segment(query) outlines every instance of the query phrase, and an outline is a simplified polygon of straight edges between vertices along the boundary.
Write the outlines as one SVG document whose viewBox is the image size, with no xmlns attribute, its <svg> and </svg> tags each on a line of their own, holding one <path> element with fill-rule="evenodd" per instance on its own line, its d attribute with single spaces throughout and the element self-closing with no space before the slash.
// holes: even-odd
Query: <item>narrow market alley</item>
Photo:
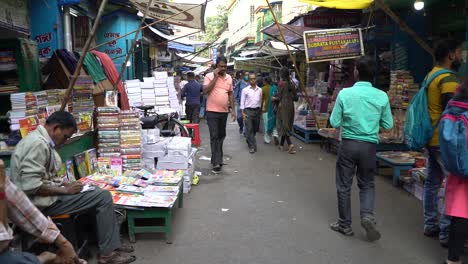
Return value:
<svg viewBox="0 0 468 264">
<path fill-rule="evenodd" d="M 353 189 L 353 219 L 354 237 L 345 237 L 329 230 L 328 224 L 337 216 L 334 176 L 335 156 L 325 152 L 317 145 L 307 145 L 295 140 L 298 147 L 297 155 L 289 155 L 285 152 L 281 153 L 272 145 L 260 144 L 257 154 L 249 154 L 244 140 L 238 133 L 238 126 L 228 122 L 228 134 L 225 144 L 226 165 L 223 174 L 210 176 L 209 161 L 203 160 L 203 156 L 210 156 L 207 125 L 203 120 L 201 125 L 202 143 L 198 164 L 203 173 L 199 186 L 192 186 L 191 192 L 185 200 L 184 208 L 175 210 L 173 226 L 173 244 L 168 245 L 162 236 L 151 234 L 137 235 L 136 252 L 138 259 L 136 263 L 195 264 L 228 264 L 233 263 L 252 264 L 256 263 L 265 264 L 312 263 L 316 264 L 337 263 L 384 264 L 389 263 L 421 264 L 442 263 L 446 256 L 446 250 L 440 247 L 438 241 L 422 236 L 422 203 L 401 189 L 392 187 L 390 178 L 376 176 L 377 195 L 376 208 L 379 227 L 382 233 L 382 239 L 375 243 L 367 243 L 359 226 L 357 189 Z M 256 136 L 260 143 L 262 135 Z"/>
</svg>

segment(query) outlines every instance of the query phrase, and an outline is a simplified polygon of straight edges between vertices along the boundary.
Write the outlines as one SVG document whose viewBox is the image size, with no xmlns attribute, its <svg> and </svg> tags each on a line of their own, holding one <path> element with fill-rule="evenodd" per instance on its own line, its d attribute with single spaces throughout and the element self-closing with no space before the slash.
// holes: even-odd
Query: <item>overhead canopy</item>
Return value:
<svg viewBox="0 0 468 264">
<path fill-rule="evenodd" d="M 195 48 L 205 46 L 209 43 L 192 40 L 186 37 L 182 37 L 182 38 L 175 36 L 166 34 L 159 30 L 155 28 L 150 26 L 149 28 L 152 32 L 161 37 L 169 41 L 168 44 L 168 48 L 176 49 L 181 51 L 188 52 L 195 52 Z"/>
<path fill-rule="evenodd" d="M 329 8 L 342 9 L 365 9 L 369 7 L 374 1 L 372 0 L 298 0 L 301 2 L 307 3 L 313 5 Z"/>
<path fill-rule="evenodd" d="M 285 24 L 280 24 L 284 36 L 288 44 L 293 43 L 299 40 L 302 42 L 303 36 L 304 31 L 314 30 L 314 28 L 298 26 L 296 26 Z M 277 39 L 281 39 L 280 33 L 278 27 L 274 22 L 272 25 L 268 26 L 262 30 L 263 33 Z"/>
<path fill-rule="evenodd" d="M 151 5 L 149 9 L 148 17 L 159 20 L 165 19 L 167 23 L 186 27 L 199 29 L 204 30 L 204 17 L 205 13 L 206 3 L 198 5 L 199 4 L 171 3 L 160 0 L 153 0 Z M 135 7 L 142 13 L 146 11 L 146 8 L 149 1 L 147 0 L 130 0 Z M 181 13 L 181 11 L 185 11 Z"/>
<path fill-rule="evenodd" d="M 175 53 L 176 56 L 182 59 L 182 61 L 189 62 L 197 64 L 203 64 L 207 63 L 211 61 L 211 59 L 207 58 L 200 57 L 193 55 L 195 54 L 183 53 Z"/>
</svg>

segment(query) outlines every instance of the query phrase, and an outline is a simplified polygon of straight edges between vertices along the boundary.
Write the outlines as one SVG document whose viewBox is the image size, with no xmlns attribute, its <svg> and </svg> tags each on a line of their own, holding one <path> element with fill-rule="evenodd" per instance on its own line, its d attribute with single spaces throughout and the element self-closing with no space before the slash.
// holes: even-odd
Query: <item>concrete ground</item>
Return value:
<svg viewBox="0 0 468 264">
<path fill-rule="evenodd" d="M 382 233 L 382 239 L 374 244 L 366 242 L 359 225 L 357 189 L 353 190 L 354 229 L 355 237 L 345 237 L 329 230 L 328 226 L 337 216 L 335 183 L 335 155 L 326 153 L 316 145 L 306 145 L 294 139 L 298 149 L 297 155 L 290 155 L 262 142 L 262 135 L 258 135 L 258 151 L 255 155 L 249 154 L 244 138 L 240 138 L 237 125 L 228 121 L 228 135 L 224 147 L 227 165 L 221 175 L 209 175 L 209 161 L 199 160 L 198 165 L 203 172 L 199 186 L 193 186 L 191 193 L 185 196 L 184 208 L 176 209 L 173 225 L 173 244 L 168 245 L 162 236 L 157 234 L 137 234 L 136 253 L 138 259 L 136 263 L 193 264 L 270 264 L 309 263 L 326 264 L 350 263 L 369 264 L 373 263 L 386 264 L 402 263 L 407 264 L 441 264 L 446 256 L 446 250 L 440 247 L 438 241 L 422 236 L 422 203 L 399 188 L 392 187 L 390 179 L 380 176 L 376 178 L 377 191 L 376 210 L 378 225 Z M 201 121 L 202 147 L 199 156 L 210 156 L 207 123 Z"/>
</svg>

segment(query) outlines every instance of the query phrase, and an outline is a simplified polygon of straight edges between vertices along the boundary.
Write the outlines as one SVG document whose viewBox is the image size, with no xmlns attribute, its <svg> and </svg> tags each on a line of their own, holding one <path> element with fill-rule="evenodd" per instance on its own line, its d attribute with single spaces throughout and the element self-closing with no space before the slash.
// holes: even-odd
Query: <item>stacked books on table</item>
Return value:
<svg viewBox="0 0 468 264">
<path fill-rule="evenodd" d="M 156 106 L 158 106 L 158 108 L 163 107 L 168 107 L 169 105 L 169 93 L 167 85 L 167 81 L 168 77 L 167 72 L 153 72 L 154 78 L 154 85 L 156 100 Z"/>
<path fill-rule="evenodd" d="M 174 81 L 174 77 L 168 77 L 167 81 L 167 85 L 169 92 L 169 103 L 170 107 L 180 113 L 181 113 L 181 108 L 178 97 L 177 92 L 175 88 Z"/>
<path fill-rule="evenodd" d="M 120 135 L 119 112 L 119 107 L 98 107 L 96 111 L 97 113 L 98 144 L 98 157 L 120 157 Z"/>
<path fill-rule="evenodd" d="M 30 116 L 34 116 L 38 114 L 37 103 L 36 98 L 32 92 L 25 93 L 15 93 L 10 95 L 10 99 L 12 107 L 12 109 L 9 113 L 10 123 L 10 128 L 12 131 L 16 131 L 20 129 L 20 120 L 24 119 Z"/>
<path fill-rule="evenodd" d="M 152 78 L 144 78 L 144 82 L 141 82 L 140 84 L 141 90 L 142 104 L 145 105 L 153 106 L 156 105 L 156 101 L 155 96 L 154 86 L 153 81 L 154 83 L 154 78 L 150 77 Z"/>
<path fill-rule="evenodd" d="M 139 113 L 134 111 L 121 111 L 119 116 L 120 130 L 120 144 L 121 148 L 120 151 L 123 162 L 123 170 L 139 170 L 142 168 L 141 157 L 141 144 L 142 146 L 141 137 L 142 137 L 139 117 Z"/>
<path fill-rule="evenodd" d="M 137 79 L 135 80 L 131 80 L 125 81 L 125 87 L 129 102 L 131 106 L 137 107 L 142 105 L 142 94 L 140 85 L 140 81 Z"/>
<path fill-rule="evenodd" d="M 94 112 L 94 102 L 92 94 L 93 85 L 93 81 L 91 77 L 85 76 L 79 76 L 73 88 L 72 97 L 70 108 L 72 113 L 89 112 Z"/>
<path fill-rule="evenodd" d="M 33 93 L 36 98 L 37 103 L 38 113 L 47 113 L 47 106 L 49 105 L 47 91 L 39 91 Z"/>
</svg>

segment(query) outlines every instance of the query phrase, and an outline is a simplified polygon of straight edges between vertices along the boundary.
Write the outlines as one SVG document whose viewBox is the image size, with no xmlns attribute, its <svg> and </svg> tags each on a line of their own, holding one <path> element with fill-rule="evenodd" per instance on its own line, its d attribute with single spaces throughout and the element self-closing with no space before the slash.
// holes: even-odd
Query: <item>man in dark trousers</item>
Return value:
<svg viewBox="0 0 468 264">
<path fill-rule="evenodd" d="M 234 122 L 236 119 L 236 113 L 233 96 L 233 84 L 232 77 L 226 73 L 227 67 L 227 59 L 222 56 L 217 58 L 216 69 L 211 73 L 209 73 L 205 76 L 203 90 L 204 94 L 208 95 L 207 99 L 206 116 L 210 134 L 211 154 L 211 162 L 213 167 L 212 172 L 215 173 L 220 173 L 223 163 L 223 143 L 226 136 L 226 127 L 229 110 L 229 106 L 231 106 L 231 115 Z"/>
<path fill-rule="evenodd" d="M 257 149 L 256 139 L 255 137 L 257 132 L 259 128 L 261 115 L 262 113 L 261 109 L 262 103 L 262 89 L 256 85 L 256 81 L 257 82 L 255 74 L 250 74 L 249 78 L 250 86 L 249 86 L 242 90 L 241 95 L 240 109 L 241 109 L 246 129 L 246 136 L 250 154 L 256 153 Z"/>
<path fill-rule="evenodd" d="M 192 123 L 197 124 L 199 123 L 200 105 L 200 97 L 202 90 L 203 92 L 203 87 L 200 83 L 195 80 L 195 74 L 192 72 L 187 73 L 188 83 L 183 87 L 181 95 L 182 98 L 186 98 L 186 118 Z"/>
<path fill-rule="evenodd" d="M 330 228 L 334 231 L 350 236 L 354 235 L 351 225 L 351 189 L 354 175 L 356 171 L 360 191 L 360 209 L 361 225 L 365 230 L 369 241 L 374 241 L 380 239 L 380 234 L 376 228 L 374 212 L 375 189 L 374 184 L 374 178 L 376 170 L 376 147 L 379 142 L 378 134 L 380 127 L 390 130 L 393 126 L 393 119 L 388 97 L 386 93 L 374 87 L 371 82 L 374 78 L 376 66 L 376 62 L 367 56 L 357 60 L 355 71 L 356 77 L 359 81 L 352 87 L 343 89 L 338 95 L 335 106 L 331 115 L 330 122 L 333 127 L 342 127 L 342 139 L 336 164 L 336 183 L 338 198 L 338 205 L 339 217 L 337 222 L 331 224 Z"/>
</svg>

